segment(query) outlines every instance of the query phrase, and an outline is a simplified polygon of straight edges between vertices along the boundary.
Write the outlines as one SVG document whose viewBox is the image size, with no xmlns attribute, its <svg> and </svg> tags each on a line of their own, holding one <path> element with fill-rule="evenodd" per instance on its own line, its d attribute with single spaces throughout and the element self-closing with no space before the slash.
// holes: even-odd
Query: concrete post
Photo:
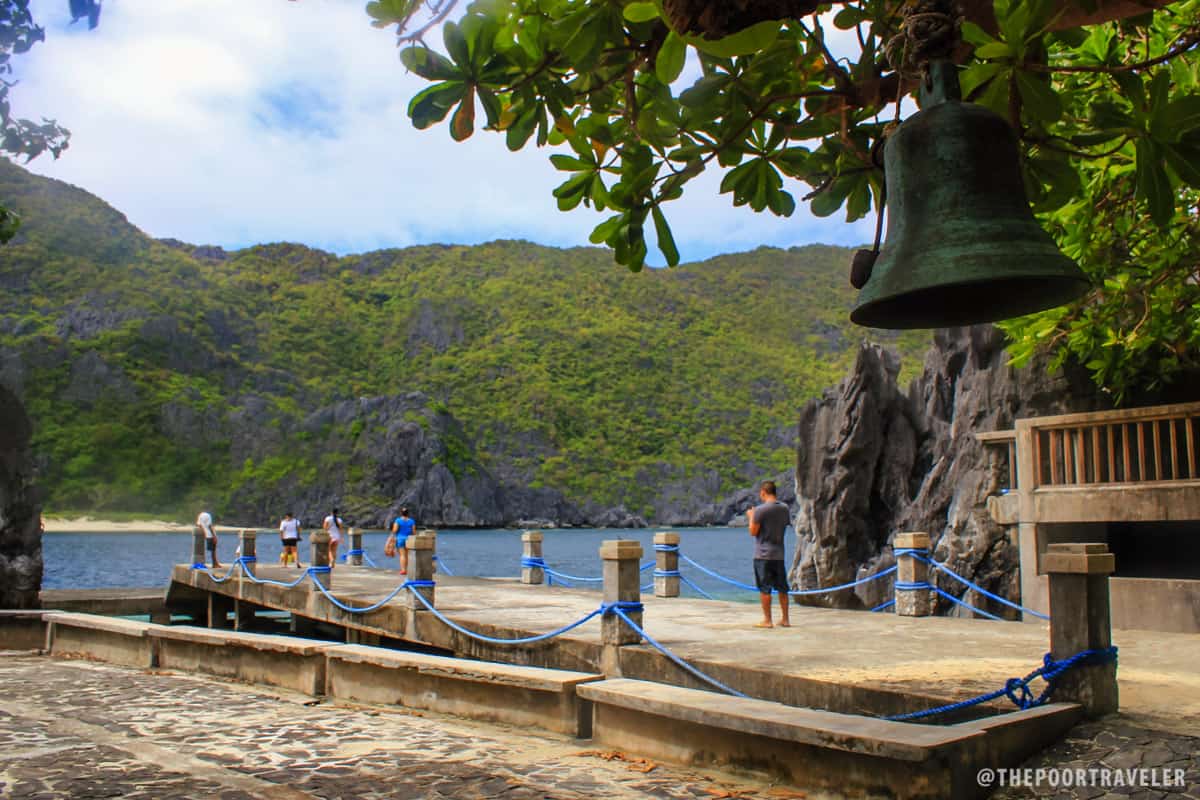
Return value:
<svg viewBox="0 0 1200 800">
<path fill-rule="evenodd" d="M 256 571 L 256 540 L 257 532 L 254 530 L 243 529 L 238 531 L 240 559 L 242 559 L 242 568 L 247 572 L 253 575 L 257 575 Z M 239 575 L 239 580 L 245 580 L 244 575 Z"/>
<path fill-rule="evenodd" d="M 654 534 L 655 555 L 656 561 L 654 579 L 654 596 L 659 597 L 678 597 L 680 593 L 680 576 L 670 573 L 678 573 L 680 535 L 675 532 L 659 532 Z M 659 547 L 675 547 L 674 551 L 664 551 Z"/>
<path fill-rule="evenodd" d="M 527 531 L 522 533 L 522 557 L 521 584 L 538 585 L 543 584 L 545 577 L 543 566 L 532 566 L 530 561 L 541 564 L 543 556 L 543 533 L 539 531 Z"/>
<path fill-rule="evenodd" d="M 1048 576 L 1050 609 L 1050 650 L 1054 660 L 1063 660 L 1087 649 L 1102 650 L 1112 645 L 1108 578 L 1115 570 L 1115 557 L 1102 542 L 1074 544 L 1050 544 L 1043 558 L 1043 567 Z M 1078 666 L 1066 672 L 1059 678 L 1053 700 L 1080 703 L 1088 716 L 1096 717 L 1118 711 L 1118 691 L 1115 660 L 1102 663 Z"/>
<path fill-rule="evenodd" d="M 209 628 L 218 629 L 229 629 L 228 613 L 234 610 L 234 600 L 228 596 L 208 591 L 207 620 Z"/>
<path fill-rule="evenodd" d="M 897 569 L 895 585 L 895 611 L 897 615 L 908 616 L 930 616 L 933 609 L 933 591 L 929 587 L 930 569 L 928 564 L 910 554 L 897 554 Z M 923 555 L 928 556 L 930 545 L 929 533 L 919 532 L 896 533 L 893 542 L 893 550 L 909 549 L 919 551 Z"/>
<path fill-rule="evenodd" d="M 311 591 L 318 591 L 314 582 L 318 582 L 327 589 L 331 586 L 331 574 L 329 560 L 329 532 L 323 529 L 316 529 L 310 535 L 310 560 L 309 565 L 311 580 L 306 584 Z"/>
<path fill-rule="evenodd" d="M 416 533 L 431 538 L 431 574 L 436 575 L 438 570 L 437 539 L 437 534 L 436 530 L 430 529 L 422 529 Z"/>
<path fill-rule="evenodd" d="M 409 555 L 407 576 L 409 581 L 433 581 L 433 558 L 436 539 L 425 530 L 407 537 L 406 545 Z M 435 586 L 416 586 L 404 595 L 406 607 L 416 610 L 422 610 L 426 607 L 414 596 L 413 591 L 418 592 L 433 606 L 435 602 Z"/>
<path fill-rule="evenodd" d="M 193 550 L 192 569 L 202 569 L 207 565 L 206 542 L 206 538 L 203 529 L 199 526 L 194 526 L 193 539 Z"/>
<path fill-rule="evenodd" d="M 347 563 L 351 565 L 360 566 L 363 564 L 363 535 L 361 529 L 355 528 L 350 528 L 348 532 L 349 542 L 349 549 L 347 552 Z"/>
<path fill-rule="evenodd" d="M 605 540 L 599 550 L 603 565 L 603 603 L 627 602 L 640 603 L 640 563 L 643 553 L 641 545 L 637 540 Z M 602 616 L 602 645 L 616 645 L 637 644 L 641 637 L 613 613 Z M 640 626 L 642 622 L 643 615 L 641 610 L 624 612 Z"/>
</svg>

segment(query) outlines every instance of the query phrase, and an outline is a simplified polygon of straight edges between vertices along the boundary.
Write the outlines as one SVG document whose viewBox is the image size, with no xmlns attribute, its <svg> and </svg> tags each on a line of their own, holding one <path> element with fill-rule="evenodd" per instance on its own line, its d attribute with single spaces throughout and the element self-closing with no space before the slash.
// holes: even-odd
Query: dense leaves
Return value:
<svg viewBox="0 0 1200 800">
<path fill-rule="evenodd" d="M 424 128 L 452 114 L 451 134 L 460 141 L 479 127 L 503 133 L 513 150 L 531 144 L 556 147 L 552 162 L 567 178 L 554 192 L 563 211 L 586 205 L 606 214 L 590 239 L 611 246 L 618 262 L 639 270 L 647 257 L 646 226 L 650 218 L 666 263 L 678 260 L 663 206 L 680 196 L 690 180 L 709 168 L 724 171 L 720 189 L 736 205 L 788 217 L 796 207 L 793 178 L 809 184 L 812 213 L 857 219 L 869 213 L 880 195 L 882 178 L 870 155 L 900 101 L 917 86 L 913 75 L 895 73 L 881 54 L 901 30 L 900 7 L 882 0 L 862 0 L 821 6 L 812 18 L 761 23 L 716 41 L 670 30 L 658 3 L 563 0 L 486 0 L 468 5 L 460 21 L 444 25 L 443 57 L 409 32 L 421 2 L 393 0 L 370 7 L 377 26 L 398 25 L 405 65 L 433 83 L 409 107 L 415 124 Z M 1141 16 L 1078 28 L 1063 27 L 1063 14 L 1075 7 L 1045 0 L 995 0 L 994 20 L 963 22 L 962 35 L 969 47 L 960 72 L 964 95 L 1009 119 L 1023 139 L 1027 185 L 1035 209 L 1100 287 L 1125 275 L 1130 287 L 1120 293 L 1099 289 L 1072 307 L 1008 325 L 1019 360 L 1047 342 L 1092 367 L 1098 381 L 1120 395 L 1129 381 L 1157 380 L 1194 359 L 1195 316 L 1174 326 L 1125 325 L 1144 296 L 1175 310 L 1188 306 L 1186 276 L 1195 266 L 1195 254 L 1180 243 L 1191 240 L 1200 165 L 1200 101 L 1195 54 L 1200 35 L 1200 2 L 1185 0 Z M 1122 240 L 1139 264 L 1079 238 L 1081 230 L 1115 229 L 1138 231 L 1137 244 Z M 854 32 L 855 53 L 830 48 L 832 28 Z M 1143 349 L 1157 353 L 1152 374 L 1144 375 Z M 1089 329 L 1100 317 L 1118 325 L 1110 333 Z M 1160 297 L 1172 285 L 1182 292 Z"/>
<path fill-rule="evenodd" d="M 853 294 L 838 275 L 848 253 L 841 248 L 765 249 L 638 275 L 605 268 L 610 258 L 599 248 L 559 250 L 516 241 L 470 247 L 428 245 L 339 258 L 298 245 L 262 245 L 227 255 L 151 241 L 95 197 L 0 162 L 0 190 L 27 219 L 20 236 L 0 254 L 0 375 L 23 386 L 51 508 L 172 513 L 200 501 L 215 505 L 240 486 L 275 487 L 350 484 L 375 462 L 351 455 L 358 430 L 315 413 L 347 399 L 421 391 L 460 420 L 487 466 L 514 481 L 560 489 L 578 503 L 622 504 L 640 514 L 673 483 L 697 475 L 711 501 L 792 466 L 795 456 L 785 432 L 802 402 L 842 378 L 862 336 L 844 318 Z M 910 372 L 918 368 L 929 337 L 913 332 L 896 339 Z M 446 466 L 459 478 L 471 445 L 450 443 Z M 392 501 L 342 496 L 348 505 Z"/>
<path fill-rule="evenodd" d="M 70 134 L 51 120 L 43 119 L 41 123 L 11 116 L 9 92 L 14 84 L 12 57 L 29 51 L 35 44 L 44 40 L 44 30 L 35 24 L 29 9 L 29 0 L 0 0 L 0 153 L 21 157 L 28 161 L 48 151 L 56 158 L 66 149 Z M 0 206 L 0 244 L 9 241 L 19 226 L 19 217 L 9 209 Z"/>
</svg>

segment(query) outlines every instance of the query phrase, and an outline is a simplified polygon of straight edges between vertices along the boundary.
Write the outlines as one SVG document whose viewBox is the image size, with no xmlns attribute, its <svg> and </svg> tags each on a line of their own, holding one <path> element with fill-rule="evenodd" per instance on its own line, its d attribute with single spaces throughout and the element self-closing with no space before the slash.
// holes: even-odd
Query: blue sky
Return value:
<svg viewBox="0 0 1200 800">
<path fill-rule="evenodd" d="M 12 91 L 14 113 L 35 119 L 53 117 L 73 132 L 70 149 L 57 162 L 45 156 L 29 164 L 31 170 L 78 185 L 104 198 L 150 235 L 235 248 L 261 242 L 294 241 L 341 253 L 428 243 L 475 243 L 500 238 L 519 238 L 557 246 L 586 245 L 590 229 L 604 218 L 588 208 L 560 213 L 550 192 L 562 179 L 541 148 L 509 153 L 501 136 L 480 131 L 465 143 L 453 143 L 444 125 L 417 132 L 404 114 L 409 98 L 426 84 L 400 66 L 392 32 L 372 28 L 360 0 L 105 0 L 99 29 L 68 25 L 67 0 L 32 0 L 34 16 L 46 29 L 47 39 L 14 63 L 20 84 Z M 766 244 L 783 247 L 819 242 L 853 245 L 871 238 L 872 220 L 848 225 L 840 215 L 827 219 L 811 217 L 803 203 L 789 220 L 732 207 L 730 197 L 717 192 L 722 173 L 712 170 L 692 182 L 684 198 L 666 208 L 685 262 Z M 797 183 L 788 187 L 798 200 L 809 188 Z"/>
</svg>

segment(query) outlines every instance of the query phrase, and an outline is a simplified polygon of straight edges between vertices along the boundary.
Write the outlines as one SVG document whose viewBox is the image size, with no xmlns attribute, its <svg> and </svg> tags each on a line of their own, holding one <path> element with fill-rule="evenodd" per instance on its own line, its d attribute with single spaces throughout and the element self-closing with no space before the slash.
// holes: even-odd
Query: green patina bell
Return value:
<svg viewBox="0 0 1200 800">
<path fill-rule="evenodd" d="M 921 90 L 922 110 L 904 122 L 887 141 L 884 154 L 888 219 L 886 240 L 851 313 L 852 321 L 863 326 L 898 329 L 958 326 L 1009 318 L 1061 305 L 1084 292 L 1089 284 L 1080 269 L 1062 253 L 1034 218 L 1025 195 L 1016 138 L 1010 125 L 1002 117 L 979 105 L 961 102 L 955 64 L 939 59 L 930 63 L 928 78 Z"/>
</svg>

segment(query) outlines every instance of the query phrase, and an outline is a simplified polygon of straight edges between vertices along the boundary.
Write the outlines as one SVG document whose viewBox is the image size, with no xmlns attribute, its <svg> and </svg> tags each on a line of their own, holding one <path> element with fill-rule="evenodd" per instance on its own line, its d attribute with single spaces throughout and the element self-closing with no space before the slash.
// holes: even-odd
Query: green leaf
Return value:
<svg viewBox="0 0 1200 800">
<path fill-rule="evenodd" d="M 408 112 L 415 128 L 425 129 L 445 118 L 452 107 L 462 99 L 466 91 L 465 85 L 457 81 L 439 83 L 427 88 L 413 97 L 409 104 Z"/>
<path fill-rule="evenodd" d="M 400 60 L 405 67 L 424 79 L 432 81 L 441 81 L 462 77 L 462 72 L 450 61 L 434 51 L 422 46 L 408 47 L 400 53 Z"/>
<path fill-rule="evenodd" d="M 1181 143 L 1167 143 L 1159 145 L 1169 166 L 1183 182 L 1195 188 L 1200 188 L 1200 147 Z"/>
<path fill-rule="evenodd" d="M 637 23 L 646 22 L 659 18 L 659 11 L 657 5 L 653 2 L 633 2 L 626 6 L 623 11 L 624 18 L 630 22 Z"/>
<path fill-rule="evenodd" d="M 1001 63 L 974 63 L 959 73 L 959 80 L 961 93 L 964 98 L 969 98 L 978 88 L 1002 73 L 1007 74 L 1010 69 L 1008 65 Z"/>
<path fill-rule="evenodd" d="M 679 263 L 680 256 L 670 228 L 657 203 L 651 208 L 658 246 L 669 266 L 674 267 Z"/>
<path fill-rule="evenodd" d="M 964 21 L 961 26 L 961 35 L 964 40 L 977 47 L 998 41 L 978 25 L 968 21 Z"/>
<path fill-rule="evenodd" d="M 1160 109 L 1153 109 L 1152 129 L 1160 139 L 1176 141 L 1183 135 L 1200 127 L 1200 95 L 1192 94 L 1172 100 Z"/>
<path fill-rule="evenodd" d="M 1023 106 L 1031 118 L 1046 124 L 1055 122 L 1062 116 L 1063 110 L 1062 104 L 1057 94 L 1044 82 L 1033 74 L 1022 71 L 1016 71 L 1016 79 Z"/>
<path fill-rule="evenodd" d="M 833 22 L 836 27 L 842 30 L 849 30 L 854 28 L 859 24 L 869 19 L 868 15 L 865 10 L 854 6 L 847 6 L 837 13 L 834 18 Z"/>
<path fill-rule="evenodd" d="M 991 42 L 977 47 L 974 53 L 977 58 L 986 60 L 1012 57 L 1015 54 L 1012 47 L 1007 42 Z"/>
<path fill-rule="evenodd" d="M 594 244 L 601 244 L 609 241 L 613 236 L 627 221 L 629 215 L 626 213 L 612 216 L 595 227 L 589 237 L 589 241 Z"/>
<path fill-rule="evenodd" d="M 461 27 L 453 22 L 447 22 L 443 29 L 443 39 L 447 52 L 455 64 L 464 71 L 469 70 L 471 63 L 469 46 Z"/>
<path fill-rule="evenodd" d="M 1160 227 L 1169 223 L 1174 211 L 1174 199 L 1169 178 L 1165 170 L 1159 149 L 1152 140 L 1145 138 L 1136 140 L 1136 196 L 1138 200 L 1147 203 L 1151 217 Z"/>
<path fill-rule="evenodd" d="M 675 81 L 681 73 L 685 63 L 687 46 L 682 38 L 673 32 L 669 32 L 657 54 L 655 65 L 655 74 L 662 83 L 668 85 Z"/>
<path fill-rule="evenodd" d="M 730 58 L 759 52 L 768 48 L 774 43 L 779 34 L 782 23 L 774 20 L 766 20 L 729 36 L 718 39 L 708 39 L 698 36 L 689 35 L 683 37 L 685 42 L 702 52 L 722 58 Z"/>
</svg>

